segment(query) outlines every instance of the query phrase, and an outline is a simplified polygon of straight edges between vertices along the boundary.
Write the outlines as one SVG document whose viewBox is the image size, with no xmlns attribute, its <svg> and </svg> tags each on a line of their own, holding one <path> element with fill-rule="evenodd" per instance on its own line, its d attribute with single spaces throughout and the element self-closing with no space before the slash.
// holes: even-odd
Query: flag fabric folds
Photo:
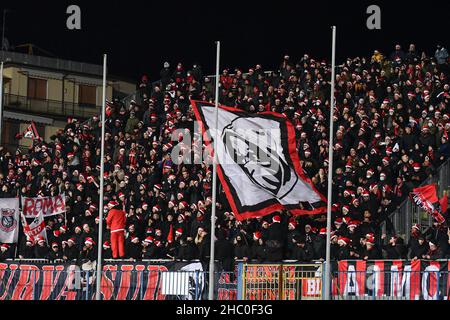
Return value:
<svg viewBox="0 0 450 320">
<path fill-rule="evenodd" d="M 318 192 L 310 180 L 302 170 L 296 148 L 295 131 L 293 126 L 285 116 L 271 112 L 251 114 L 238 109 L 223 106 L 219 106 L 218 133 L 219 138 L 217 144 L 213 143 L 215 135 L 215 108 L 213 104 L 199 101 L 191 101 L 196 118 L 200 124 L 204 139 L 207 146 L 213 146 L 213 151 L 217 151 L 218 169 L 218 176 L 224 189 L 226 196 L 237 219 L 241 220 L 269 214 L 286 208 L 295 215 L 326 213 L 326 198 Z"/>
<path fill-rule="evenodd" d="M 435 219 L 438 223 L 444 223 L 445 219 L 442 213 L 444 211 L 441 202 L 443 203 L 446 199 L 446 195 L 443 199 L 439 200 L 438 197 L 435 184 L 429 184 L 431 185 L 426 185 L 418 188 L 414 188 L 410 195 L 413 202 L 418 206 L 424 210 Z M 446 208 L 446 202 L 445 204 L 445 210 Z"/>
<path fill-rule="evenodd" d="M 19 231 L 19 198 L 2 198 L 0 201 L 0 243 L 17 243 Z"/>
<path fill-rule="evenodd" d="M 18 133 L 15 137 L 19 139 L 26 138 L 34 140 L 36 139 L 40 139 L 40 137 L 35 125 L 35 124 L 32 120 L 31 122 L 22 134 Z"/>
</svg>

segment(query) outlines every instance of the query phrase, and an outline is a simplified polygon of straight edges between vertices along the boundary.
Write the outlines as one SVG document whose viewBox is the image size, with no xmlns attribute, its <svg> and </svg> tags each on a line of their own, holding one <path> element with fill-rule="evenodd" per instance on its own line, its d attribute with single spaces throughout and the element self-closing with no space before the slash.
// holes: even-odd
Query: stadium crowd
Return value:
<svg viewBox="0 0 450 320">
<path fill-rule="evenodd" d="M 100 162 L 100 119 L 96 116 L 84 122 L 69 117 L 66 125 L 47 142 L 36 140 L 27 152 L 1 150 L 0 197 L 29 196 L 48 196 L 65 193 L 67 214 L 46 219 L 48 242 L 43 237 L 32 241 L 21 232 L 18 246 L 2 244 L 1 258 L 40 258 L 91 261 L 96 259 L 96 246 L 103 246 L 104 258 L 208 260 L 212 185 L 211 159 L 207 158 L 200 164 L 175 164 L 170 153 L 177 144 L 184 155 L 191 154 L 194 161 L 202 147 L 197 134 L 193 132 L 195 118 L 189 99 L 214 101 L 214 79 L 204 76 L 198 64 L 188 70 L 179 62 L 174 71 L 166 61 L 157 83 L 150 83 L 148 76 L 143 76 L 138 86 L 143 100 L 124 105 L 119 100 L 108 103 L 106 112 L 104 212 L 99 213 L 98 197 Z M 450 157 L 448 134 L 450 130 L 450 93 L 448 67 L 448 53 L 440 46 L 432 57 L 420 52 L 411 44 L 406 52 L 398 44 L 388 57 L 377 51 L 370 57 L 347 58 L 336 70 L 336 103 L 334 107 L 335 139 L 333 143 L 334 153 L 332 259 L 433 259 L 450 257 L 448 227 L 436 224 L 425 230 L 415 224 L 411 231 L 411 239 L 407 244 L 395 231 L 389 216 L 407 197 L 410 191 L 435 172 L 437 167 Z M 242 69 L 224 70 L 220 77 L 220 103 L 252 113 L 271 111 L 283 114 L 293 122 L 297 136 L 297 147 L 302 167 L 322 194 L 327 193 L 330 65 L 304 54 L 297 62 L 286 54 L 277 72 L 265 72 L 260 64 L 244 73 Z M 285 211 L 240 222 L 235 219 L 223 191 L 219 185 L 216 227 L 216 259 L 221 261 L 225 269 L 232 269 L 234 260 L 278 261 L 284 259 L 307 261 L 325 258 L 326 215 L 294 216 Z M 105 217 L 104 243 L 96 243 L 100 216 Z M 183 143 L 183 136 L 192 134 L 192 146 Z M 175 129 L 183 130 L 175 140 L 171 137 Z M 388 235 L 381 233 L 381 225 L 385 221 Z"/>
</svg>

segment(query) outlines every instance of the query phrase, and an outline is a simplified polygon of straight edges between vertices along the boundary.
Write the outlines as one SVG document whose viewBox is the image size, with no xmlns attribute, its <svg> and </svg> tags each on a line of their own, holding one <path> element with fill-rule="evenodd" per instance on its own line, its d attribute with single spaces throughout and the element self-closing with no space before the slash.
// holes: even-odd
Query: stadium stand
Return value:
<svg viewBox="0 0 450 320">
<path fill-rule="evenodd" d="M 21 230 L 18 246 L 1 244 L 0 260 L 11 258 L 91 261 L 96 259 L 96 245 L 103 245 L 105 258 L 112 258 L 110 230 L 104 229 L 105 243 L 96 244 L 99 216 L 107 216 L 110 209 L 125 210 L 127 220 L 114 226 L 118 230 L 125 229 L 124 252 L 119 254 L 120 258 L 145 259 L 208 260 L 212 178 L 209 157 L 200 164 L 175 164 L 171 158 L 172 150 L 178 146 L 184 155 L 189 154 L 196 160 L 194 149 L 202 150 L 201 142 L 193 132 L 195 119 L 189 99 L 214 101 L 214 78 L 203 76 L 199 64 L 188 70 L 179 62 L 174 71 L 166 62 L 157 83 L 150 83 L 148 77 L 143 76 L 133 100 L 113 101 L 108 103 L 105 145 L 105 212 L 98 213 L 98 198 L 101 131 L 99 117 L 93 117 L 84 123 L 69 117 L 66 127 L 53 136 L 50 143 L 35 140 L 30 150 L 10 152 L 3 147 L 0 152 L 1 176 L 1 198 L 20 196 L 52 196 L 65 193 L 68 213 L 46 220 L 48 246 L 45 241 L 28 241 Z M 448 75 L 448 56 L 441 49 L 434 58 L 420 53 L 412 45 L 405 53 L 399 46 L 387 58 L 377 51 L 370 57 L 347 58 L 336 70 L 336 89 L 334 156 L 332 258 L 336 260 L 357 259 L 437 259 L 450 257 L 448 227 L 435 224 L 424 230 L 415 224 L 408 242 L 397 234 L 389 216 L 408 196 L 409 192 L 435 173 L 450 157 L 448 134 L 450 130 L 450 89 Z M 296 130 L 298 151 L 302 167 L 321 193 L 325 195 L 328 163 L 328 130 L 330 65 L 304 54 L 296 63 L 288 54 L 283 59 L 277 72 L 265 72 L 260 64 L 247 71 L 224 69 L 220 77 L 220 102 L 224 105 L 241 109 L 251 113 L 271 111 L 283 114 L 292 121 Z M 304 262 L 325 259 L 326 217 L 322 215 L 293 217 L 286 211 L 240 222 L 236 220 L 221 187 L 218 189 L 216 257 L 226 270 L 233 270 L 235 260 L 276 262 L 285 259 Z M 184 134 L 172 140 L 172 132 L 179 128 L 192 135 L 192 149 L 183 144 Z"/>
</svg>

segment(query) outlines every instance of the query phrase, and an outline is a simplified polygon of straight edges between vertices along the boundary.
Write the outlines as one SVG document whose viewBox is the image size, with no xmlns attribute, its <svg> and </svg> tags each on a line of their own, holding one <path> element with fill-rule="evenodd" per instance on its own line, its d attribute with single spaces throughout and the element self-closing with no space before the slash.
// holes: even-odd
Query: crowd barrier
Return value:
<svg viewBox="0 0 450 320">
<path fill-rule="evenodd" d="M 425 260 L 406 261 L 402 260 L 347 260 L 332 263 L 331 274 L 331 296 L 333 300 L 449 300 L 450 294 L 449 265 L 448 260 L 429 261 Z M 209 273 L 200 261 L 111 261 L 104 262 L 101 284 L 101 300 L 207 300 Z M 324 298 L 323 293 L 325 266 L 323 262 L 300 263 L 285 261 L 281 263 L 250 263 L 238 262 L 233 272 L 221 271 L 218 263 L 214 275 L 214 300 L 320 300 Z M 34 260 L 22 261 L 13 260 L 0 263 L 0 300 L 95 300 L 96 282 L 95 262 L 78 265 L 74 263 L 52 263 Z"/>
<path fill-rule="evenodd" d="M 101 300 L 205 300 L 208 296 L 208 286 L 209 272 L 204 269 L 204 265 L 197 261 L 186 262 L 180 261 L 115 261 L 104 263 L 101 282 Z M 0 264 L 0 300 L 95 300 L 96 294 L 96 280 L 95 263 L 87 263 L 79 265 L 74 263 L 49 263 L 45 261 L 7 261 Z M 217 271 L 214 273 L 215 283 L 214 299 L 219 300 L 236 300 L 237 290 L 237 277 L 234 272 Z M 219 265 L 216 270 L 221 270 Z"/>
</svg>

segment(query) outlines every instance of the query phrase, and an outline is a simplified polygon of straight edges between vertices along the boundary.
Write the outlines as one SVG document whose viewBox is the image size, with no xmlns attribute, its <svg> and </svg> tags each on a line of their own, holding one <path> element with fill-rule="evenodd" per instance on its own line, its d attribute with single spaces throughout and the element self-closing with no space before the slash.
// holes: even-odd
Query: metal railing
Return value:
<svg viewBox="0 0 450 320">
<path fill-rule="evenodd" d="M 413 224 L 419 224 L 424 228 L 432 226 L 433 220 L 431 216 L 410 201 L 407 197 L 394 212 L 390 216 L 395 230 L 397 234 L 402 236 L 408 242 L 410 238 L 410 231 Z M 448 192 L 450 189 L 450 159 L 447 159 L 437 170 L 435 174 L 431 177 L 429 177 L 419 186 L 435 183 L 437 184 L 438 195 L 442 196 L 444 191 Z M 383 222 L 383 232 L 386 233 L 386 224 Z"/>
<path fill-rule="evenodd" d="M 436 269 L 428 271 L 416 271 L 406 270 L 400 271 L 384 270 L 362 271 L 343 271 L 333 272 L 333 285 L 334 291 L 332 295 L 332 300 L 449 300 L 449 291 L 447 287 L 449 272 Z"/>
<path fill-rule="evenodd" d="M 64 102 L 55 100 L 30 98 L 25 96 L 21 96 L 10 94 L 4 94 L 3 99 L 4 106 L 8 110 L 14 111 L 29 112 L 37 114 L 45 114 L 59 116 L 76 116 L 82 118 L 89 118 L 99 113 L 100 107 L 95 105 L 69 102 Z"/>
<path fill-rule="evenodd" d="M 183 270 L 111 270 L 102 271 L 101 290 L 102 300 L 208 300 L 208 284 L 209 272 L 200 270 L 187 271 Z M 67 268 L 62 268 L 47 266 L 48 270 L 44 270 L 32 265 L 21 265 L 20 272 L 16 270 L 3 270 L 0 279 L 0 300 L 96 300 L 96 270 L 84 270 L 75 264 Z M 215 284 L 214 300 L 237 300 L 237 276 L 232 272 L 214 272 Z"/>
<path fill-rule="evenodd" d="M 60 70 L 64 70 L 74 72 L 91 74 L 100 76 L 103 72 L 102 66 L 94 64 L 79 62 L 71 60 L 67 60 L 63 59 L 40 56 L 36 55 L 30 55 L 18 52 L 8 51 L 0 51 L 0 55 L 4 56 L 5 63 L 9 62 L 40 67 L 53 69 Z"/>
<path fill-rule="evenodd" d="M 282 264 L 278 263 L 262 264 L 243 264 L 242 269 L 242 300 L 320 300 L 324 297 L 322 296 L 323 272 L 323 262 L 316 263 L 294 263 Z"/>
</svg>

